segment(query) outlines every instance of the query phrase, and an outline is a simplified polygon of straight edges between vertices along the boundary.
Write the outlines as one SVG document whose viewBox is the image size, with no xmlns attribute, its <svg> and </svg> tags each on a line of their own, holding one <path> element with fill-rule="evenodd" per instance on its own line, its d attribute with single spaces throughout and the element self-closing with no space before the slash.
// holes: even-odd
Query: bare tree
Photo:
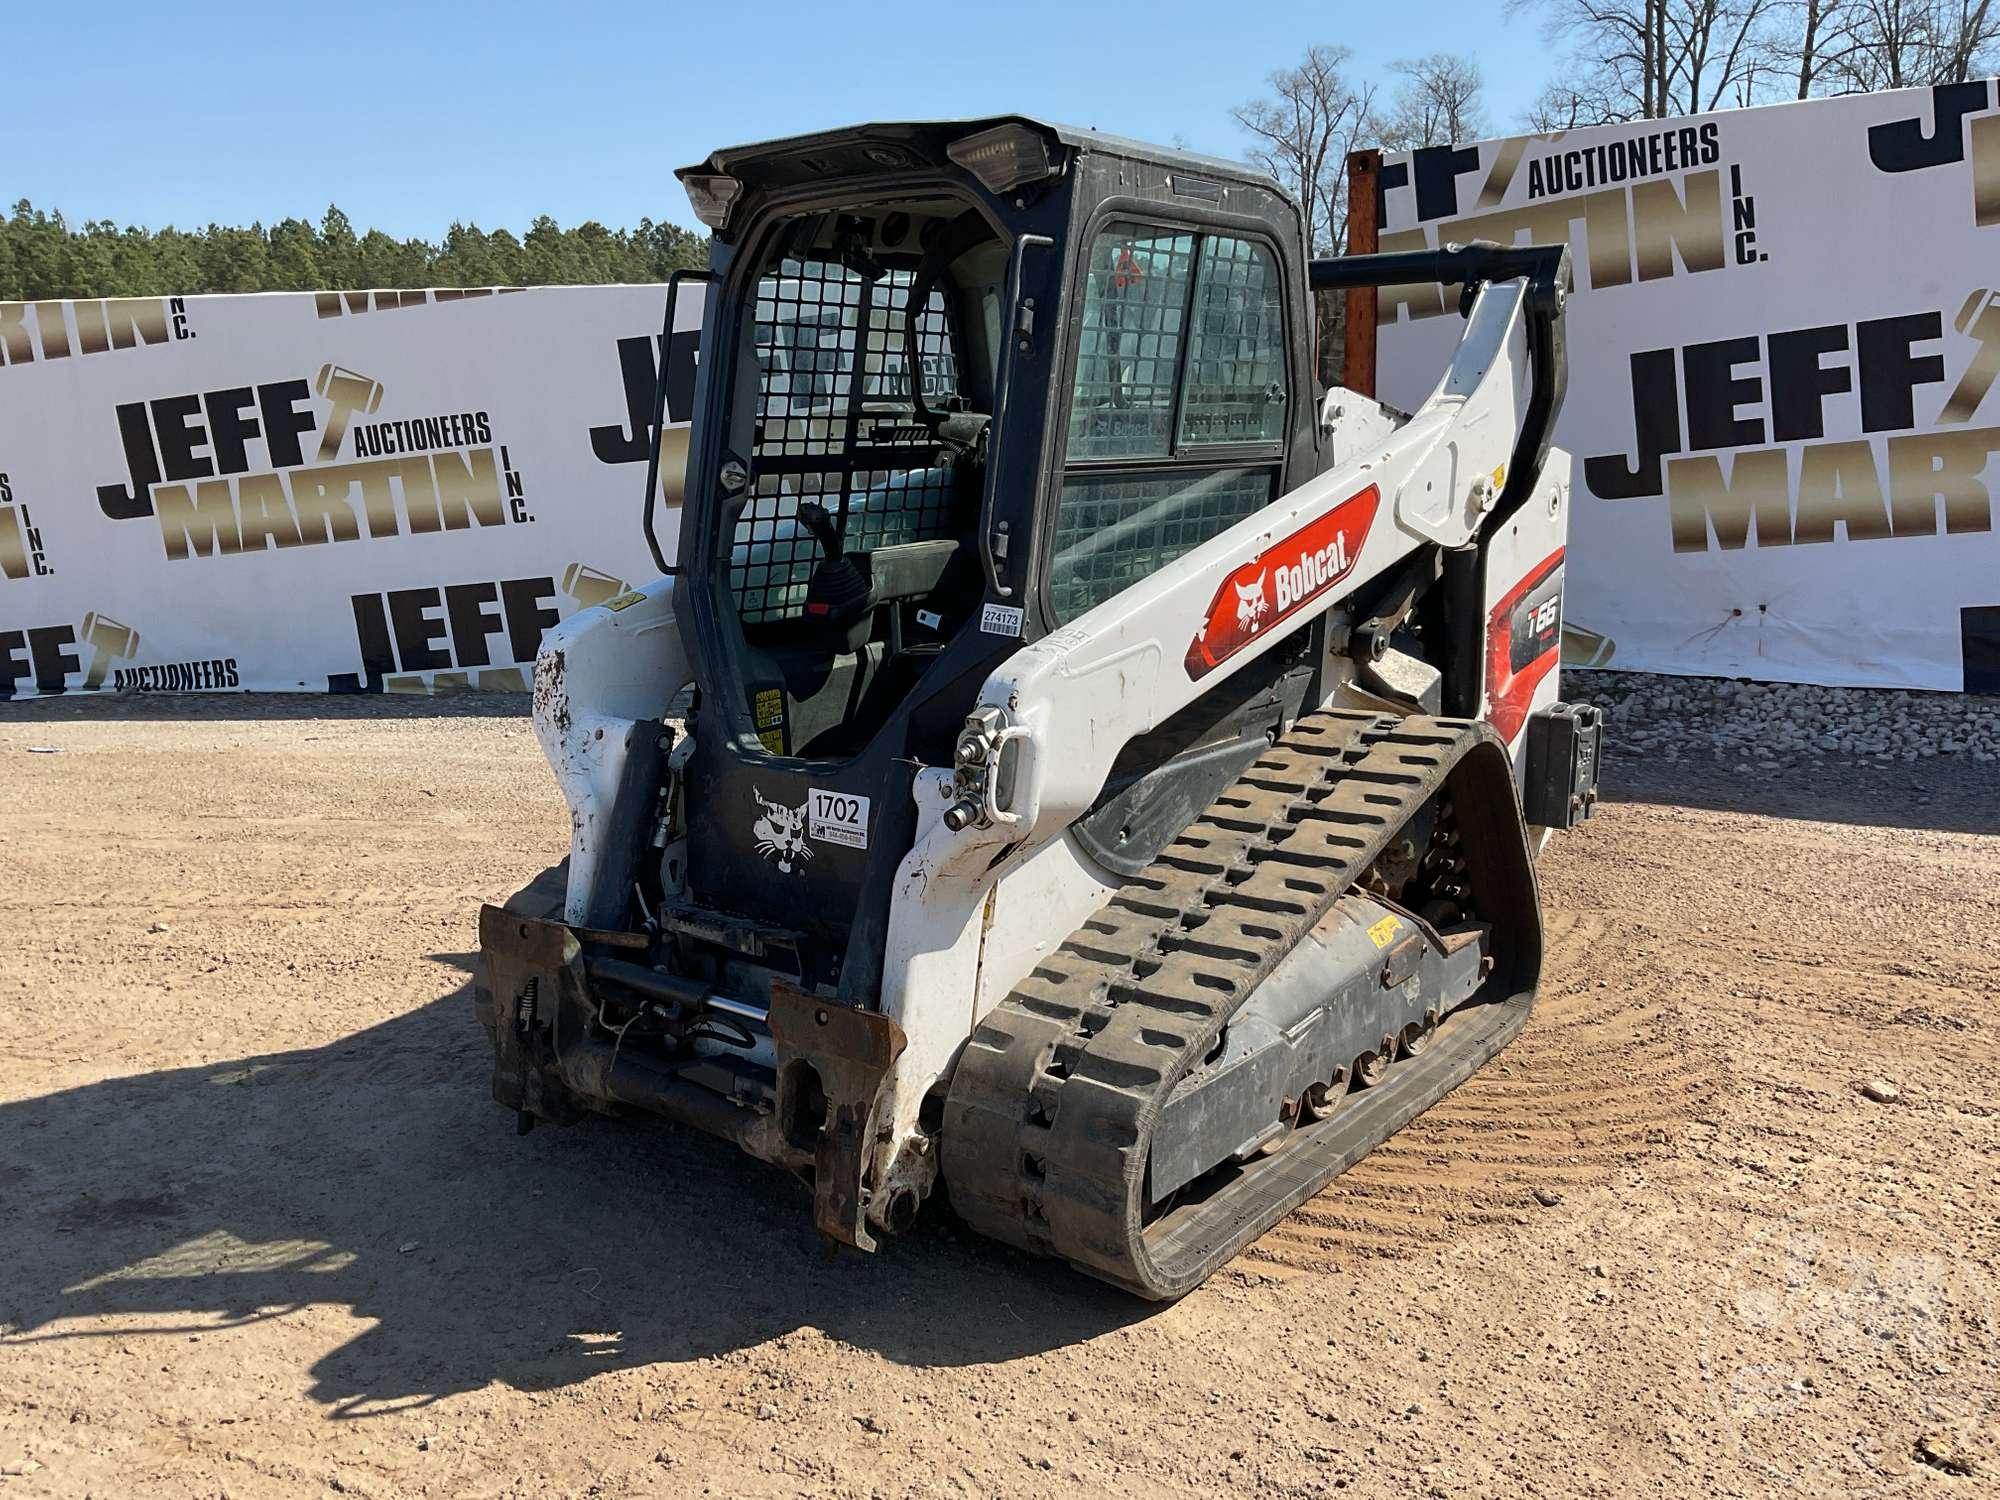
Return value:
<svg viewBox="0 0 2000 1500">
<path fill-rule="evenodd" d="M 1858 45 L 1841 70 L 1849 88 L 1862 90 L 1904 87 L 1916 82 L 1923 69 L 1922 54 L 1927 48 L 1927 7 L 1922 0 L 1858 0 L 1856 26 Z"/>
<path fill-rule="evenodd" d="M 1509 0 L 1508 13 L 1540 12 L 1549 41 L 1567 45 L 1572 54 L 1562 70 L 1565 82 L 1551 85 L 1530 115 L 1547 114 L 1552 103 L 1559 114 L 1566 107 L 1580 116 L 1575 123 L 1600 123 L 1654 115 L 1656 74 L 1655 0 Z M 1598 107 L 1583 107 L 1586 98 Z"/>
<path fill-rule="evenodd" d="M 1586 79 L 1580 84 L 1551 82 L 1528 108 L 1523 118 L 1528 129 L 1540 133 L 1550 133 L 1622 121 L 1625 117 L 1603 93 L 1590 87 L 1590 80 Z"/>
<path fill-rule="evenodd" d="M 1563 117 L 1566 95 L 1603 101 L 1611 119 L 1705 112 L 1727 104 L 1966 81 L 1988 74 L 2000 61 L 2000 0 L 1508 0 L 1511 13 L 1532 10 L 1544 16 L 1551 39 L 1568 43 L 1573 54 L 1561 88 L 1553 87 L 1529 114 L 1530 121 Z"/>
<path fill-rule="evenodd" d="M 1730 103 L 1747 102 L 1760 92 L 1760 77 L 1770 76 L 1768 38 L 1777 0 L 1510 0 L 1510 11 L 1536 10 L 1544 14 L 1550 39 L 1569 44 L 1573 54 L 1569 70 L 1579 92 L 1604 100 L 1615 119 L 1650 118 L 1707 112 Z"/>
<path fill-rule="evenodd" d="M 1402 78 L 1379 132 L 1379 144 L 1396 149 L 1455 144 L 1479 139 L 1487 133 L 1485 111 L 1481 97 L 1483 82 L 1479 67 L 1474 60 L 1451 53 L 1434 53 L 1419 59 L 1396 61 L 1391 70 Z"/>
<path fill-rule="evenodd" d="M 1861 0 L 1774 0 L 1768 46 L 1774 71 L 1781 66 L 1790 83 L 1789 97 L 1802 100 L 1821 93 L 1842 90 L 1841 80 L 1857 45 L 1857 30 Z"/>
<path fill-rule="evenodd" d="M 1316 252 L 1344 245 L 1347 219 L 1346 156 L 1373 135 L 1374 85 L 1352 83 L 1344 70 L 1352 55 L 1346 47 L 1319 45 L 1309 48 L 1298 67 L 1275 72 L 1268 79 L 1272 94 L 1235 108 L 1233 117 L 1255 142 L 1249 156 L 1294 192 L 1304 211 L 1307 243 Z"/>
<path fill-rule="evenodd" d="M 1751 102 L 1757 94 L 1757 76 L 1764 63 L 1764 42 L 1773 0 L 1654 0 L 1667 23 L 1670 65 L 1663 113 L 1697 113 L 1713 110 L 1733 96 L 1739 105 Z"/>
<path fill-rule="evenodd" d="M 2000 14 L 1990 0 L 1851 0 L 1851 44 L 1837 64 L 1838 81 L 1847 88 L 1859 90 L 1922 86 L 1965 81 L 1991 70 L 1996 41 L 2000 41 Z"/>
<path fill-rule="evenodd" d="M 2000 17 L 1989 0 L 1958 0 L 1940 7 L 1946 14 L 1946 23 L 1940 28 L 1939 69 L 1932 82 L 1964 82 L 1993 72 L 1993 49 L 2000 32 Z"/>
</svg>

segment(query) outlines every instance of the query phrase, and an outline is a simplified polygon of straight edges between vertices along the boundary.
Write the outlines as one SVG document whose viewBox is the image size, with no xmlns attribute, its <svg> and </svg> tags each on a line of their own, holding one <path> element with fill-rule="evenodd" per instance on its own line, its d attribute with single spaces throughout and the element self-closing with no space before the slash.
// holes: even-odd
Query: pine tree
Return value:
<svg viewBox="0 0 2000 1500">
<path fill-rule="evenodd" d="M 359 268 L 357 236 L 348 217 L 335 205 L 329 204 L 322 218 L 319 233 L 318 261 L 324 288 L 339 290 L 358 288 L 356 277 Z"/>
<path fill-rule="evenodd" d="M 312 226 L 298 219 L 287 219 L 272 229 L 268 245 L 269 277 L 276 290 L 312 290 L 327 285 L 321 274 L 317 254 L 317 239 Z"/>
</svg>

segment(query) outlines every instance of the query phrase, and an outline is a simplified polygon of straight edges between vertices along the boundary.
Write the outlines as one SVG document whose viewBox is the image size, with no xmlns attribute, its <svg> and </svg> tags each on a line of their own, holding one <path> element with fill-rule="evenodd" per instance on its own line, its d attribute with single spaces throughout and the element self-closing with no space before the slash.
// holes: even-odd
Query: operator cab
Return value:
<svg viewBox="0 0 2000 1500">
<path fill-rule="evenodd" d="M 717 153 L 679 175 L 715 236 L 681 534 L 676 609 L 701 695 L 684 768 L 687 888 L 659 892 L 665 918 L 728 930 L 806 987 L 870 1005 L 881 974 L 883 930 L 853 913 L 883 910 L 919 820 L 910 792 L 919 766 L 946 766 L 981 685 L 1007 657 L 1248 516 L 1284 491 L 1288 466 L 1315 461 L 1298 210 L 1271 180 L 1237 165 L 1013 117 L 960 123 L 870 125 Z M 1162 762 L 1228 745 L 1256 746 L 1304 692 L 1295 652 L 1218 690 L 1219 709 L 1134 750 L 1114 794 Z M 1097 847 L 1109 869 L 1143 857 L 1150 832 L 1113 807 Z M 1211 754 L 1204 782 L 1157 804 L 1175 806 L 1230 769 Z"/>
</svg>

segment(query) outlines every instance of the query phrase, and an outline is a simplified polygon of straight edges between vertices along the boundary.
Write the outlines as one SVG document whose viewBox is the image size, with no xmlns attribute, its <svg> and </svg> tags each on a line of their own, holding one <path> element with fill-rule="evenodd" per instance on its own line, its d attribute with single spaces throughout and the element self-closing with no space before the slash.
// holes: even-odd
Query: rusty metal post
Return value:
<svg viewBox="0 0 2000 1500">
<path fill-rule="evenodd" d="M 1376 394 L 1378 288 L 1358 287 L 1346 291 L 1342 384 L 1350 390 L 1372 397 Z M 1379 185 L 1382 155 L 1378 149 L 1352 151 L 1347 157 L 1348 191 L 1347 254 L 1374 254 L 1379 248 L 1381 194 Z"/>
</svg>

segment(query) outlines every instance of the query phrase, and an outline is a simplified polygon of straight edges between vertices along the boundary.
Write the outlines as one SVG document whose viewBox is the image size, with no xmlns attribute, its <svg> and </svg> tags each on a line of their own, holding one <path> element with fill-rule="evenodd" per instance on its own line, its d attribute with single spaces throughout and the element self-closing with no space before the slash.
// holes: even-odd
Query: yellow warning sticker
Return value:
<svg viewBox="0 0 2000 1500">
<path fill-rule="evenodd" d="M 767 750 L 774 754 L 787 754 L 785 739 L 785 705 L 783 691 L 777 688 L 756 689 L 753 700 L 753 714 L 757 737 Z"/>
<path fill-rule="evenodd" d="M 613 611 L 620 611 L 640 602 L 646 597 L 641 591 L 633 590 L 621 594 L 605 602 L 604 607 Z"/>
<path fill-rule="evenodd" d="M 1368 935 L 1378 949 L 1385 948 L 1394 938 L 1401 928 L 1400 919 L 1393 915 L 1384 917 L 1368 928 Z"/>
</svg>

